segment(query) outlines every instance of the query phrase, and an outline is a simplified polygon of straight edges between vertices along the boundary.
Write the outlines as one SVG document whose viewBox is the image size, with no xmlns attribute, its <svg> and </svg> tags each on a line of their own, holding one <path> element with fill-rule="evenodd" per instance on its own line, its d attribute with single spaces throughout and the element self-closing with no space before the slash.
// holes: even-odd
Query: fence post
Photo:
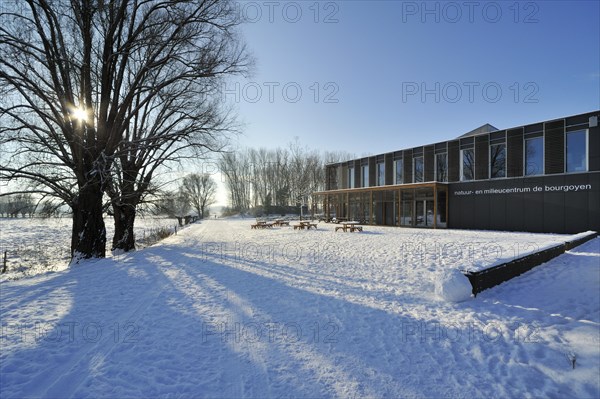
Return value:
<svg viewBox="0 0 600 399">
<path fill-rule="evenodd" d="M 0 274 L 4 274 L 6 272 L 7 266 L 7 252 L 5 249 L 3 257 L 3 264 L 2 273 Z"/>
</svg>

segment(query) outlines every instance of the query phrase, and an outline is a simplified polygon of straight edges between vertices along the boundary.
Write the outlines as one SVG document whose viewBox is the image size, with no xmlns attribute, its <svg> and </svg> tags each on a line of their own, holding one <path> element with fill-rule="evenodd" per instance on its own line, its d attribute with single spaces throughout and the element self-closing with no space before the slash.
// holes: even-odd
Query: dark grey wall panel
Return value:
<svg viewBox="0 0 600 399">
<path fill-rule="evenodd" d="M 598 126 L 593 128 L 589 128 L 589 171 L 600 171 L 600 126 Z"/>
<path fill-rule="evenodd" d="M 361 187 L 362 184 L 361 179 L 361 165 L 360 160 L 355 160 L 354 163 L 355 184 L 355 188 Z"/>
<path fill-rule="evenodd" d="M 506 220 L 505 225 L 506 231 L 527 231 L 524 218 L 523 198 L 523 194 L 516 194 L 512 200 L 507 203 L 507 207 Z M 495 228 L 492 226 L 488 227 L 493 230 Z"/>
<path fill-rule="evenodd" d="M 489 179 L 489 136 L 484 135 L 482 136 L 477 136 L 475 142 L 475 179 Z"/>
<path fill-rule="evenodd" d="M 490 218 L 489 225 L 483 228 L 488 229 L 494 226 L 493 228 L 499 230 L 507 230 L 507 201 L 501 196 L 495 195 L 491 195 L 489 200 L 490 208 Z M 499 181 L 497 187 L 502 188 L 506 188 L 505 180 L 501 180 L 503 181 Z"/>
<path fill-rule="evenodd" d="M 490 198 L 488 195 L 488 197 L 476 198 L 474 205 L 474 216 L 473 225 L 475 229 L 484 230 L 489 229 L 490 223 L 490 213 L 491 209 Z"/>
<path fill-rule="evenodd" d="M 404 183 L 412 183 L 412 162 L 413 164 L 412 150 L 405 150 L 403 153 L 403 168 L 404 166 L 403 175 L 403 179 Z"/>
<path fill-rule="evenodd" d="M 454 182 L 459 181 L 460 166 L 459 165 L 460 161 L 459 142 L 460 141 L 457 140 L 448 142 L 448 182 Z"/>
<path fill-rule="evenodd" d="M 544 219 L 543 232 L 559 232 L 564 231 L 565 227 L 566 214 L 565 209 L 565 195 L 564 191 L 559 191 L 555 192 L 550 192 L 544 193 L 543 198 Z M 564 186 L 564 176 L 556 176 L 556 179 L 553 179 L 553 185 Z"/>
<path fill-rule="evenodd" d="M 464 198 L 463 203 L 461 204 L 459 217 L 457 220 L 467 225 L 475 227 L 475 204 L 476 200 L 474 196 L 469 196 Z"/>
<path fill-rule="evenodd" d="M 429 182 L 434 180 L 434 145 L 424 146 L 424 181 Z"/>
<path fill-rule="evenodd" d="M 507 177 L 519 177 L 523 176 L 523 128 L 519 128 L 515 129 L 507 130 Z"/>
<path fill-rule="evenodd" d="M 474 141 L 475 143 L 474 137 L 470 136 L 472 137 L 468 137 L 462 138 L 460 140 L 460 149 L 466 149 L 473 148 L 474 146 Z"/>
<path fill-rule="evenodd" d="M 565 193 L 565 231 L 571 233 L 576 233 L 588 230 L 588 219 L 590 216 L 588 212 L 583 212 L 582 210 L 591 209 L 591 204 L 589 202 L 589 196 L 587 192 L 583 192 L 579 194 L 577 192 L 573 193 Z M 564 186 L 578 186 L 591 184 L 588 174 L 577 174 L 575 175 L 564 175 Z M 553 181 L 552 185 L 558 185 Z M 597 202 L 596 207 L 600 206 Z"/>
<path fill-rule="evenodd" d="M 449 184 L 449 227 L 454 228 L 523 231 L 572 234 L 589 230 L 600 231 L 600 171 L 591 173 L 568 174 L 530 178 L 520 178 Z M 490 215 L 486 223 L 483 214 L 487 208 Z"/>
<path fill-rule="evenodd" d="M 490 141 L 493 142 L 505 142 L 506 136 L 506 131 L 504 130 L 500 130 L 502 131 L 498 131 L 490 133 Z"/>
<path fill-rule="evenodd" d="M 377 185 L 376 178 L 376 157 L 370 157 L 368 161 L 369 171 L 369 187 L 373 187 Z"/>
<path fill-rule="evenodd" d="M 393 154 L 391 153 L 387 153 L 389 154 L 385 154 L 385 184 L 388 185 L 392 185 L 393 183 Z"/>
<path fill-rule="evenodd" d="M 566 118 L 566 126 L 577 126 L 581 127 L 583 125 L 587 125 L 589 120 L 589 114 L 580 114 L 582 115 L 578 115 Z M 585 126 L 581 128 L 587 128 L 587 126 Z"/>
<path fill-rule="evenodd" d="M 595 173 L 593 174 L 589 174 L 588 177 L 589 184 L 596 188 L 588 193 L 588 202 L 589 210 L 588 217 L 589 221 L 588 223 L 589 229 L 600 233 L 600 190 L 595 187 L 600 187 L 600 173 Z"/>
<path fill-rule="evenodd" d="M 536 133 L 543 134 L 543 130 L 544 124 L 542 123 L 535 123 L 537 124 L 532 124 L 524 126 L 523 128 L 524 134 L 529 135 L 536 135 Z"/>
</svg>

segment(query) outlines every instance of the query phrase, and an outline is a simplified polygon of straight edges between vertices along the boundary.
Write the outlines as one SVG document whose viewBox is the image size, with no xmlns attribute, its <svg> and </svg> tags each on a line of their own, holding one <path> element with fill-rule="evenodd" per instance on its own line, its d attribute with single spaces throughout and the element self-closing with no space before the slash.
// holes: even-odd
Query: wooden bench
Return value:
<svg viewBox="0 0 600 399">
<path fill-rule="evenodd" d="M 301 230 L 305 228 L 305 225 L 303 224 L 294 224 L 293 226 L 294 230 L 300 229 Z"/>
<path fill-rule="evenodd" d="M 363 226 L 351 226 L 350 228 L 350 232 L 358 231 L 362 232 L 363 230 Z"/>
</svg>

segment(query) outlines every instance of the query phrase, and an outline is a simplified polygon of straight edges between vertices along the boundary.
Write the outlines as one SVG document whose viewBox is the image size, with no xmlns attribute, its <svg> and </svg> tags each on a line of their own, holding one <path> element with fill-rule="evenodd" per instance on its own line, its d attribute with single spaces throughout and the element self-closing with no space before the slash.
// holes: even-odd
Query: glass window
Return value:
<svg viewBox="0 0 600 399">
<path fill-rule="evenodd" d="M 351 168 L 348 168 L 348 184 L 349 188 L 355 188 L 355 171 L 353 167 L 349 167 Z"/>
<path fill-rule="evenodd" d="M 395 172 L 394 177 L 394 184 L 402 184 L 403 182 L 403 162 L 401 159 L 399 160 L 394 161 L 394 168 Z"/>
<path fill-rule="evenodd" d="M 506 145 L 504 143 L 500 144 L 490 145 L 490 176 L 492 179 L 506 177 Z"/>
<path fill-rule="evenodd" d="M 423 157 L 417 157 L 413 159 L 413 181 L 414 183 L 423 182 L 423 170 L 424 166 L 423 161 Z"/>
<path fill-rule="evenodd" d="M 369 169 L 368 165 L 365 165 L 361 167 L 361 175 L 362 187 L 369 187 Z"/>
<path fill-rule="evenodd" d="M 543 137 L 538 137 L 534 138 L 525 140 L 525 176 L 539 175 L 543 174 Z"/>
<path fill-rule="evenodd" d="M 380 186 L 384 186 L 385 184 L 385 164 L 383 163 L 378 163 L 377 166 L 377 185 Z"/>
<path fill-rule="evenodd" d="M 587 171 L 588 167 L 587 132 L 586 130 L 578 130 L 580 131 L 567 132 L 566 137 L 566 172 L 580 172 Z"/>
<path fill-rule="evenodd" d="M 447 156 L 446 152 L 441 154 L 436 154 L 435 161 L 435 180 L 439 182 L 447 182 Z"/>
<path fill-rule="evenodd" d="M 414 194 L 413 190 L 402 190 L 401 195 L 400 225 L 405 226 L 412 226 L 413 220 L 413 214 Z"/>
<path fill-rule="evenodd" d="M 460 166 L 461 174 L 461 181 L 470 181 L 474 179 L 474 149 L 465 149 L 461 151 L 461 162 Z"/>
</svg>

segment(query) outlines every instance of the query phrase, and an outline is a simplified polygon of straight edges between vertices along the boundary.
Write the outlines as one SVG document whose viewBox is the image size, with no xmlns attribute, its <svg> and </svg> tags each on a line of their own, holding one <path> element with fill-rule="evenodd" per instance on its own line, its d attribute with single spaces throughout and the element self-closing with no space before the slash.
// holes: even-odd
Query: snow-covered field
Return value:
<svg viewBox="0 0 600 399">
<path fill-rule="evenodd" d="M 459 304 L 440 301 L 433 292 L 438 273 L 484 267 L 566 240 L 567 236 L 452 230 L 432 231 L 368 226 L 363 233 L 333 232 L 334 225 L 320 224 L 318 231 L 297 230 L 288 227 L 250 231 L 250 220 L 211 220 L 191 227 L 147 249 L 117 258 L 86 262 L 65 271 L 0 283 L 0 311 L 2 327 L 0 362 L 0 397 L 59 397 L 170 397 L 249 398 L 313 397 L 466 398 L 511 397 L 597 398 L 600 394 L 600 238 L 591 241 L 519 277 Z"/>
<path fill-rule="evenodd" d="M 0 279 L 11 279 L 34 275 L 51 271 L 65 270 L 68 265 L 70 257 L 70 246 L 72 221 L 70 217 L 66 216 L 62 218 L 0 218 L 0 260 L 6 250 L 8 257 L 8 273 L 0 277 Z M 174 228 L 177 223 L 176 219 L 138 217 L 136 221 L 135 231 L 136 239 L 141 241 L 152 231 L 162 227 Z M 113 220 L 108 217 L 105 221 L 109 246 L 114 232 Z"/>
</svg>

